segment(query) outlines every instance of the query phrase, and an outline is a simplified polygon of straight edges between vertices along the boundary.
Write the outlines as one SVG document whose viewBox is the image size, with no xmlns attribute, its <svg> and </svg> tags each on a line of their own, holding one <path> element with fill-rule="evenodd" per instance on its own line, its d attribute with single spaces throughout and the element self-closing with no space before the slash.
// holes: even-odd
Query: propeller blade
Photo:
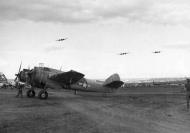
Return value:
<svg viewBox="0 0 190 133">
<path fill-rule="evenodd" d="M 22 60 L 19 68 L 19 72 L 17 73 L 20 73 L 21 68 L 22 64 Z"/>
<path fill-rule="evenodd" d="M 16 81 L 17 79 L 17 75 L 16 78 L 13 80 Z"/>
<path fill-rule="evenodd" d="M 19 67 L 19 70 L 17 74 L 15 74 L 16 78 L 13 80 L 16 81 L 17 80 L 20 74 L 22 64 L 22 60 L 21 63 Z"/>
</svg>

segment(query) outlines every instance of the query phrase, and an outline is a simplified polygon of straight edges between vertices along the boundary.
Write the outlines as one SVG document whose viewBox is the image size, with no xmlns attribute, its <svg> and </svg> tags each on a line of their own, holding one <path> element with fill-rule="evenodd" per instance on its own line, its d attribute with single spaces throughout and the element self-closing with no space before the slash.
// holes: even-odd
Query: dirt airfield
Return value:
<svg viewBox="0 0 190 133">
<path fill-rule="evenodd" d="M 74 95 L 73 92 L 64 91 L 60 90 L 56 91 L 49 90 L 49 98 L 46 100 L 40 100 L 37 98 L 27 98 L 24 94 L 24 98 L 15 98 L 16 90 L 0 90 L 0 133 L 190 133 L 190 111 L 187 111 L 186 106 L 185 96 L 180 89 L 173 88 L 169 92 L 165 94 L 160 91 L 154 94 L 152 93 L 143 93 L 142 89 L 137 89 L 133 93 L 132 89 L 123 89 L 115 94 L 111 94 L 104 96 L 101 94 L 79 92 L 78 95 Z"/>
</svg>

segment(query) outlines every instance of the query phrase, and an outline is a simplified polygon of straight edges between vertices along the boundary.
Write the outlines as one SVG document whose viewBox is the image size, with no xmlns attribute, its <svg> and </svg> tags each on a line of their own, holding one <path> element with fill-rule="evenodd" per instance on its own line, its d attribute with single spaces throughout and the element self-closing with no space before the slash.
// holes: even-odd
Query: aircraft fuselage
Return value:
<svg viewBox="0 0 190 133">
<path fill-rule="evenodd" d="M 44 87 L 54 89 L 62 89 L 75 90 L 79 91 L 94 92 L 113 92 L 114 90 L 114 89 L 107 87 L 106 88 L 103 84 L 104 82 L 102 81 L 94 80 L 83 78 L 76 82 L 76 83 L 68 85 L 62 82 L 57 82 L 53 80 L 52 81 L 49 77 L 55 74 L 62 73 L 63 73 L 63 71 L 55 70 L 57 69 L 45 68 L 36 67 L 33 69 L 33 73 L 31 79 L 31 84 L 33 87 L 42 88 Z"/>
</svg>

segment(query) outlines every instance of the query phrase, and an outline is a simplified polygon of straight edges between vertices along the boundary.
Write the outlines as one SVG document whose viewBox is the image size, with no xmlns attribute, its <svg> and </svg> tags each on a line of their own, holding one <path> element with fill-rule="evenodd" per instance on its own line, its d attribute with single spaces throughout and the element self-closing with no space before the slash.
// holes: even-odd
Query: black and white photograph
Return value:
<svg viewBox="0 0 190 133">
<path fill-rule="evenodd" d="M 190 30 L 190 0 L 0 0 L 0 133 L 190 133 Z"/>
</svg>

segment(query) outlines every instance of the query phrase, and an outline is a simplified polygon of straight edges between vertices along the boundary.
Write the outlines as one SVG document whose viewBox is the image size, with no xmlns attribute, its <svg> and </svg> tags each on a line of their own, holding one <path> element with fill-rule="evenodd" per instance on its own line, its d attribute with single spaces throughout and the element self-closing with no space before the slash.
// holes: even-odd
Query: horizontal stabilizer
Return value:
<svg viewBox="0 0 190 133">
<path fill-rule="evenodd" d="M 51 76 L 50 78 L 49 76 L 50 79 L 55 81 L 64 83 L 65 84 L 74 84 L 75 83 L 84 77 L 84 74 L 71 70 L 70 71 L 56 74 Z"/>
</svg>

